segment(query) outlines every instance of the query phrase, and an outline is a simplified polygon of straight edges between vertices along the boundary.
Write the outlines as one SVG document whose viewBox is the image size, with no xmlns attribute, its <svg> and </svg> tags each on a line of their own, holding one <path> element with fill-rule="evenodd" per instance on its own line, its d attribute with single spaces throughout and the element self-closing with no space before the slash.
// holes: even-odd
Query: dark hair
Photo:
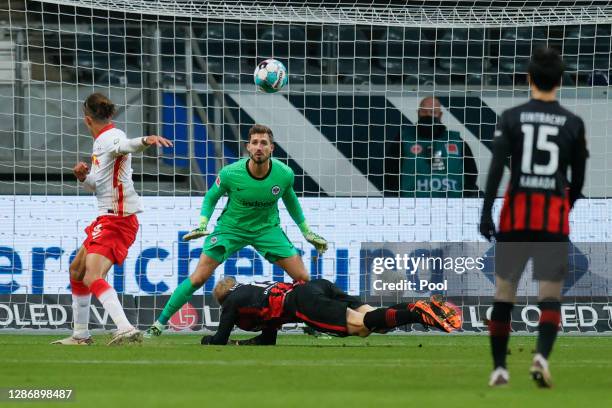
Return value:
<svg viewBox="0 0 612 408">
<path fill-rule="evenodd" d="M 560 85 L 564 70 L 564 63 L 558 51 L 552 48 L 541 47 L 536 49 L 535 49 L 528 65 L 528 73 L 533 84 L 541 91 L 551 91 L 556 87 Z"/>
<path fill-rule="evenodd" d="M 254 134 L 266 134 L 269 136 L 270 142 L 274 142 L 273 138 L 273 134 L 272 130 L 268 127 L 264 125 L 258 124 L 254 124 L 249 130 L 248 134 L 248 138 L 247 142 L 250 142 L 251 136 Z"/>
<path fill-rule="evenodd" d="M 107 121 L 111 119 L 116 112 L 116 108 L 112 101 L 104 95 L 100 93 L 93 93 L 86 98 L 84 102 L 84 113 L 88 116 L 92 117 L 98 121 Z"/>
</svg>

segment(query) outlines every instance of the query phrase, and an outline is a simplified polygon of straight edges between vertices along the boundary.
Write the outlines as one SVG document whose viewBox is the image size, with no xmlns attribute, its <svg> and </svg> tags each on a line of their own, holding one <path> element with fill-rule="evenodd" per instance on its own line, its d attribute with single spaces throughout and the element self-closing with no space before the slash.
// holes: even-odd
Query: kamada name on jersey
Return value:
<svg viewBox="0 0 612 408">
<path fill-rule="evenodd" d="M 556 181 L 554 177 L 530 176 L 522 175 L 520 179 L 520 186 L 528 188 L 535 188 L 549 190 L 556 190 Z"/>
</svg>

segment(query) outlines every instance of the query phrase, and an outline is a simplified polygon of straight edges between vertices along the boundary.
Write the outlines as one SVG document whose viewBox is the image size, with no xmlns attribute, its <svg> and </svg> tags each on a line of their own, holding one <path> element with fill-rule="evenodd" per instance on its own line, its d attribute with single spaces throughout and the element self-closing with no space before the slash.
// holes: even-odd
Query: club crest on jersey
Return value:
<svg viewBox="0 0 612 408">
<path fill-rule="evenodd" d="M 447 142 L 446 147 L 448 154 L 458 155 L 459 153 L 457 144 L 453 143 L 448 143 Z"/>
<path fill-rule="evenodd" d="M 220 178 L 218 175 L 215 181 L 216 186 L 217 184 L 217 187 L 220 187 Z"/>
<path fill-rule="evenodd" d="M 216 237 L 211 237 L 210 241 L 212 245 L 213 244 L 216 244 L 218 240 L 218 238 Z"/>
<path fill-rule="evenodd" d="M 412 153 L 416 155 L 420 154 L 423 150 L 423 146 L 419 144 L 415 144 L 410 147 L 411 154 Z"/>
<path fill-rule="evenodd" d="M 96 166 L 99 166 L 100 165 L 98 157 L 96 155 L 92 155 L 92 164 Z"/>
<path fill-rule="evenodd" d="M 275 196 L 279 194 L 281 189 L 278 185 L 276 185 L 272 187 L 271 191 L 274 196 L 275 194 Z"/>
</svg>

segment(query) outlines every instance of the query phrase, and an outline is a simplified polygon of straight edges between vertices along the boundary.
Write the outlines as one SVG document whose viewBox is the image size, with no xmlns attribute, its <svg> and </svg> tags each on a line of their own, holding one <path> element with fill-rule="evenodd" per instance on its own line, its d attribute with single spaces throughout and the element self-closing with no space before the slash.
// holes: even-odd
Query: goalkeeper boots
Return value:
<svg viewBox="0 0 612 408">
<path fill-rule="evenodd" d="M 439 329 L 449 333 L 455 329 L 445 320 L 445 315 L 442 313 L 436 313 L 428 301 L 420 300 L 415 303 L 411 309 L 411 311 L 415 311 L 420 314 L 423 325 L 428 326 L 435 327 Z"/>
<path fill-rule="evenodd" d="M 552 388 L 552 380 L 547 361 L 542 355 L 538 353 L 534 356 L 532 364 L 530 371 L 532 378 L 535 382 L 538 387 L 543 388 Z"/>
<path fill-rule="evenodd" d="M 453 307 L 449 303 L 444 301 L 443 297 L 440 295 L 432 295 L 430 299 L 430 303 L 432 308 L 437 315 L 444 316 L 444 319 L 455 329 L 461 329 L 462 323 L 462 317 L 460 313 Z"/>
<path fill-rule="evenodd" d="M 153 337 L 157 337 L 161 336 L 165 328 L 164 325 L 156 321 L 152 326 L 147 329 L 143 337 L 149 339 Z"/>
</svg>

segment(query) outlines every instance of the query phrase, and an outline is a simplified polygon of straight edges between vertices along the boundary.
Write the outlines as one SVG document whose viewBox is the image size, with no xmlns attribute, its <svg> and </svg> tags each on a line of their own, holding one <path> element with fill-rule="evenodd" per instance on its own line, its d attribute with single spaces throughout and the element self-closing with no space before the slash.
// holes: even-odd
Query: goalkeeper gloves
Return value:
<svg viewBox="0 0 612 408">
<path fill-rule="evenodd" d="M 200 224 L 199 226 L 183 236 L 183 241 L 187 241 L 195 239 L 200 238 L 209 234 L 211 233 L 207 230 L 208 218 L 201 215 L 200 220 Z"/>
<path fill-rule="evenodd" d="M 317 251 L 322 255 L 328 248 L 328 242 L 324 238 L 317 234 L 311 231 L 309 226 L 308 226 L 305 221 L 298 225 L 305 239 L 314 246 Z"/>
</svg>

